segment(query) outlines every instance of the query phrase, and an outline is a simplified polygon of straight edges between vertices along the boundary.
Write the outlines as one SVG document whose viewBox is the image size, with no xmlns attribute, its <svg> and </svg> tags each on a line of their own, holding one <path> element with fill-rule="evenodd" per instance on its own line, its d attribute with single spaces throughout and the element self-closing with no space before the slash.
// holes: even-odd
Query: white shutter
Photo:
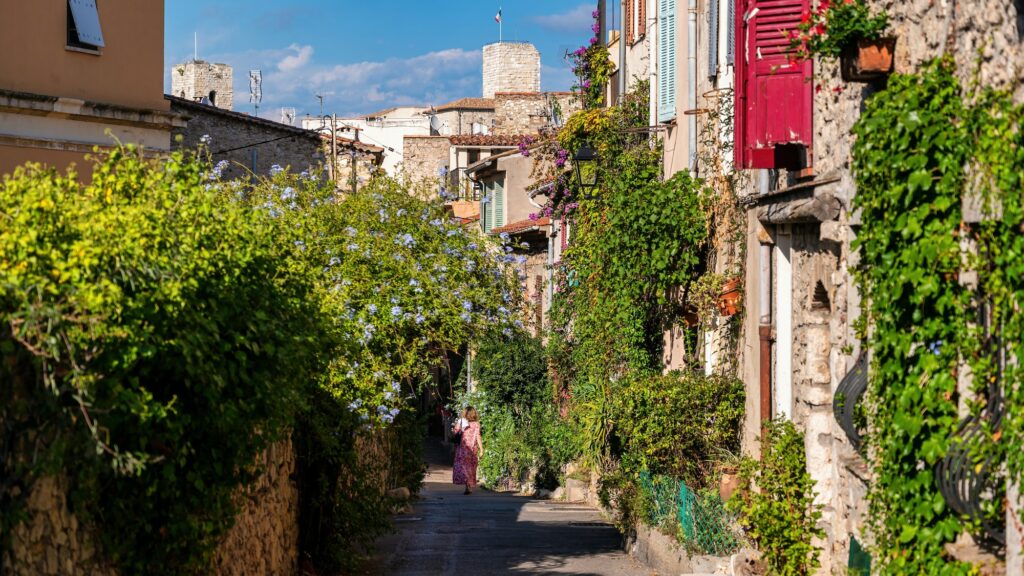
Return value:
<svg viewBox="0 0 1024 576">
<path fill-rule="evenodd" d="M 707 44 L 708 48 L 709 60 L 708 77 L 712 79 L 716 78 L 718 74 L 719 38 L 719 0 L 708 0 L 709 4 L 708 9 L 708 31 L 709 31 Z"/>
<path fill-rule="evenodd" d="M 676 36 L 677 32 L 676 21 L 676 0 L 659 0 L 659 12 L 658 16 L 659 28 L 658 46 L 659 50 L 658 75 L 658 122 L 666 122 L 672 120 L 676 117 Z"/>
<path fill-rule="evenodd" d="M 68 0 L 78 38 L 81 43 L 95 46 L 104 47 L 105 45 L 100 24 L 96 2 L 98 0 Z"/>
<path fill-rule="evenodd" d="M 735 65 L 735 33 L 736 29 L 735 12 L 735 0 L 727 0 L 727 43 L 727 48 L 726 61 L 727 65 Z"/>
</svg>

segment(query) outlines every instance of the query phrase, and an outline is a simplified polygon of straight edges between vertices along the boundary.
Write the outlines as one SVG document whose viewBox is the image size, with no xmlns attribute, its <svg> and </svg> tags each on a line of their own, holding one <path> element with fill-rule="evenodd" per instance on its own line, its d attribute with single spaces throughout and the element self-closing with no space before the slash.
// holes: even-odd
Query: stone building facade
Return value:
<svg viewBox="0 0 1024 576">
<path fill-rule="evenodd" d="M 440 182 L 441 177 L 440 170 L 449 166 L 449 160 L 451 144 L 448 136 L 406 136 L 404 140 L 404 162 L 403 169 L 406 176 L 412 183 L 431 182 Z"/>
<path fill-rule="evenodd" d="M 499 92 L 495 95 L 494 124 L 494 135 L 533 135 L 544 129 L 560 123 L 580 109 L 579 99 L 571 92 Z"/>
<path fill-rule="evenodd" d="M 324 143 L 318 133 L 172 96 L 167 96 L 173 111 L 187 117 L 187 126 L 175 130 L 173 147 L 196 149 L 205 142 L 214 163 L 226 160 L 230 163 L 222 173 L 224 179 L 248 179 L 252 174 L 267 175 L 272 166 L 290 167 L 293 172 L 307 171 L 321 168 L 325 164 Z"/>
<path fill-rule="evenodd" d="M 183 99 L 197 102 L 202 101 L 226 110 L 233 110 L 233 68 L 226 64 L 209 62 L 198 60 L 193 60 L 173 66 L 171 72 L 172 95 Z"/>
<path fill-rule="evenodd" d="M 493 98 L 497 92 L 541 92 L 541 68 L 540 53 L 532 44 L 523 42 L 500 42 L 483 46 L 483 98 Z"/>
<path fill-rule="evenodd" d="M 854 138 L 850 131 L 862 113 L 865 100 L 885 85 L 844 82 L 837 63 L 815 60 L 813 113 L 814 141 L 810 172 L 748 171 L 743 195 L 751 204 L 748 243 L 745 350 L 758 350 L 758 313 L 763 309 L 759 291 L 760 270 L 770 270 L 772 349 L 772 393 L 775 414 L 785 412 L 804 431 L 809 472 L 816 482 L 817 499 L 824 507 L 823 569 L 836 573 L 846 566 L 852 539 L 871 542 L 866 527 L 868 486 L 872 478 L 867 463 L 856 451 L 832 414 L 835 391 L 863 351 L 852 326 L 860 314 L 861 298 L 850 269 L 858 260 L 852 245 L 861 223 L 852 203 L 857 189 L 851 170 Z M 914 73 L 926 62 L 948 53 L 957 64 L 962 86 L 973 83 L 1011 91 L 1018 102 L 1024 102 L 1024 18 L 1022 3 L 979 0 L 939 3 L 920 1 L 868 0 L 872 12 L 884 10 L 890 15 L 890 32 L 896 37 L 895 68 L 896 73 Z M 999 563 L 999 559 L 988 557 L 968 542 L 948 548 L 954 556 Z M 742 372 L 751 397 L 759 397 L 756 362 L 746 362 Z M 747 444 L 753 448 L 758 423 L 748 417 Z M 1009 551 L 1006 569 L 1007 574 L 1022 574 L 1019 556 L 1011 567 Z M 1007 534 L 1007 542 L 1020 541 L 1020 535 Z M 1008 521 L 1008 532 L 1015 532 L 1015 523 Z"/>
</svg>

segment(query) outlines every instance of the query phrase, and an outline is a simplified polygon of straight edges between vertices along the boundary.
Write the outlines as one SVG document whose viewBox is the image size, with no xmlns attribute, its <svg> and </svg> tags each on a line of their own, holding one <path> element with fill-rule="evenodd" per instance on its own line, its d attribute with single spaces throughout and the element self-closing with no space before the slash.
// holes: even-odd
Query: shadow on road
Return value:
<svg viewBox="0 0 1024 576">
<path fill-rule="evenodd" d="M 396 534 L 382 538 L 368 574 L 395 575 L 557 574 L 585 576 L 608 576 L 651 574 L 622 551 L 622 538 L 616 529 L 604 521 L 596 511 L 582 504 L 543 501 L 507 493 L 497 493 L 480 490 L 469 496 L 462 495 L 463 486 L 451 485 L 451 455 L 441 442 L 428 442 L 424 452 L 429 466 L 420 499 L 414 502 L 412 513 L 396 516 Z"/>
</svg>

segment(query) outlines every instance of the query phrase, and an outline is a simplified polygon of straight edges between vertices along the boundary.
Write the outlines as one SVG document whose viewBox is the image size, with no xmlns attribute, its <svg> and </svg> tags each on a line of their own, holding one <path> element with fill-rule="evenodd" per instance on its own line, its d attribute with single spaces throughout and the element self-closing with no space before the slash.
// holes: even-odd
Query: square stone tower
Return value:
<svg viewBox="0 0 1024 576">
<path fill-rule="evenodd" d="M 541 69 L 540 53 L 532 44 L 524 42 L 501 42 L 483 46 L 483 98 L 493 98 L 496 92 L 524 92 L 535 93 L 540 91 Z"/>
<path fill-rule="evenodd" d="M 233 110 L 233 68 L 227 64 L 211 63 L 193 60 L 173 66 L 171 71 L 172 81 L 172 95 L 192 101 L 202 101 L 205 97 L 210 104 L 222 109 Z"/>
</svg>

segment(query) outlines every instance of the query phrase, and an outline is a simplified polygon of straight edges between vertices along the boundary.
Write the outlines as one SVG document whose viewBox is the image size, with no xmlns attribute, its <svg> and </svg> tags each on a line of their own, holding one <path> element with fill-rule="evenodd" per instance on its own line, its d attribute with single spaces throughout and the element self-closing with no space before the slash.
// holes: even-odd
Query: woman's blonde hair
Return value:
<svg viewBox="0 0 1024 576">
<path fill-rule="evenodd" d="M 465 411 L 465 419 L 470 422 L 479 422 L 479 414 L 477 410 L 471 406 L 468 406 Z"/>
</svg>

